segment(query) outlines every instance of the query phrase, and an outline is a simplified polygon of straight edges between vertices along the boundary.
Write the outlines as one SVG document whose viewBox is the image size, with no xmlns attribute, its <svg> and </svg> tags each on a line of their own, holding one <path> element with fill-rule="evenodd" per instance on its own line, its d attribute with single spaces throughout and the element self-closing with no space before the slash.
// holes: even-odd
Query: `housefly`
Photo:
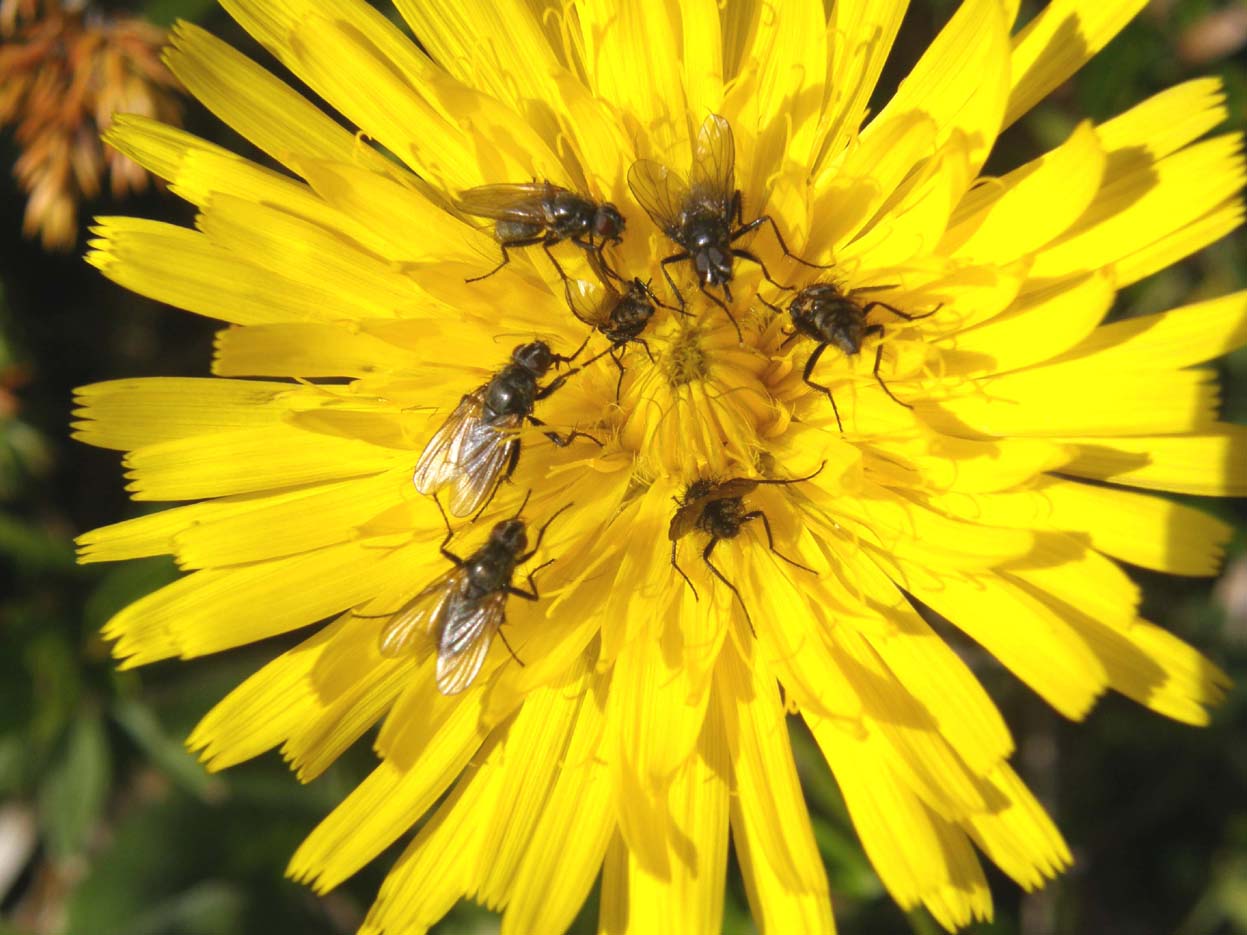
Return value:
<svg viewBox="0 0 1247 935">
<path fill-rule="evenodd" d="M 572 504 L 562 507 L 541 526 L 533 549 L 527 550 L 527 527 L 519 516 L 527 502 L 527 497 L 514 517 L 493 526 L 486 544 L 465 559 L 447 549 L 454 534 L 439 501 L 434 497 L 448 531 L 438 550 L 453 566 L 419 592 L 389 618 L 380 635 L 380 652 L 385 657 L 398 657 L 409 648 L 418 633 L 432 633 L 437 643 L 436 684 L 443 695 L 456 695 L 470 686 L 483 664 L 495 634 L 499 635 L 515 660 L 522 665 L 501 631 L 508 597 L 513 596 L 534 602 L 540 598 L 534 578 L 536 572 L 552 563 L 552 559 L 526 573 L 528 590 L 512 585 L 515 568 L 529 561 L 537 552 L 549 523 Z"/>
<path fill-rule="evenodd" d="M 604 296 L 595 293 L 592 299 L 584 288 L 573 294 L 570 307 L 575 317 L 604 336 L 610 343 L 608 348 L 586 361 L 582 369 L 607 354 L 620 372 L 615 395 L 618 400 L 624 374 L 622 359 L 624 350 L 629 343 L 640 344 L 652 363 L 655 359 L 648 344 L 642 335 L 659 305 L 666 307 L 655 297 L 648 284 L 637 278 L 628 283 L 622 294 L 603 276 L 599 273 Z"/>
<path fill-rule="evenodd" d="M 761 519 L 770 551 L 790 565 L 815 574 L 811 569 L 782 554 L 775 546 L 771 526 L 765 513 L 761 509 L 747 510 L 743 498 L 760 485 L 790 485 L 810 480 L 823 470 L 824 463 L 810 475 L 790 479 L 736 478 L 721 481 L 705 478 L 697 480 L 688 486 L 682 499 L 676 499 L 678 508 L 670 523 L 668 532 L 672 546 L 670 562 L 698 598 L 696 588 L 677 562 L 677 541 L 695 530 L 708 534 L 711 538 L 701 554 L 710 571 L 731 590 L 744 611 L 749 627 L 753 630 L 752 621 L 739 591 L 711 561 L 710 556 L 720 541 L 737 537 L 746 523 Z"/>
<path fill-rule="evenodd" d="M 833 283 L 815 283 L 804 288 L 795 296 L 789 306 L 789 312 L 794 328 L 779 346 L 783 347 L 800 335 L 815 340 L 816 345 L 804 367 L 803 380 L 810 387 L 826 394 L 832 405 L 838 426 L 843 433 L 840 415 L 830 388 L 812 380 L 813 370 L 825 350 L 831 346 L 838 347 L 847 357 L 859 354 L 863 343 L 869 337 L 882 337 L 885 329 L 880 323 L 867 324 L 867 316 L 876 308 L 881 308 L 909 322 L 934 315 L 941 306 L 921 315 L 909 314 L 881 301 L 863 300 L 853 293 L 846 293 Z M 883 346 L 878 344 L 872 374 L 886 394 L 899 405 L 913 409 L 912 405 L 901 400 L 891 391 L 879 373 Z"/>
<path fill-rule="evenodd" d="M 696 272 L 699 290 L 724 310 L 741 338 L 740 326 L 727 303 L 708 291 L 708 287 L 719 286 L 730 303 L 734 258 L 757 263 L 766 281 L 786 291 L 792 288 L 774 280 L 762 259 L 755 254 L 732 244 L 768 223 L 785 255 L 809 267 L 824 269 L 791 254 L 772 216 L 764 215 L 744 224 L 740 189 L 736 189 L 734 173 L 734 139 L 727 119 L 713 114 L 704 121 L 698 134 L 688 181 L 666 166 L 646 158 L 633 163 L 627 180 L 634 196 L 665 235 L 682 249 L 660 261 L 662 271 L 682 307 L 685 302 L 668 270 L 668 265 L 688 259 Z"/>
<path fill-rule="evenodd" d="M 554 354 L 543 340 L 516 346 L 509 362 L 485 384 L 466 394 L 426 445 L 415 468 L 413 480 L 418 491 L 428 495 L 450 486 L 450 513 L 463 518 L 486 506 L 502 479 L 511 477 L 520 457 L 520 441 L 516 433 L 525 421 L 539 427 L 545 424 L 532 415 L 535 403 L 555 392 L 578 368 L 570 370 L 542 387 L 538 382 L 553 365 L 572 359 Z M 580 436 L 598 442 L 591 435 L 576 430 L 563 437 L 551 430 L 543 434 L 561 448 Z"/>
<path fill-rule="evenodd" d="M 620 244 L 626 224 L 625 219 L 614 205 L 608 202 L 597 203 L 588 197 L 550 183 L 544 182 L 494 184 L 471 188 L 461 194 L 456 205 L 463 213 L 495 221 L 494 235 L 502 251 L 502 261 L 488 273 L 464 281 L 476 282 L 495 274 L 510 262 L 509 249 L 541 244 L 554 267 L 565 283 L 569 279 L 551 250 L 553 245 L 566 240 L 599 257 L 607 242 Z"/>
</svg>

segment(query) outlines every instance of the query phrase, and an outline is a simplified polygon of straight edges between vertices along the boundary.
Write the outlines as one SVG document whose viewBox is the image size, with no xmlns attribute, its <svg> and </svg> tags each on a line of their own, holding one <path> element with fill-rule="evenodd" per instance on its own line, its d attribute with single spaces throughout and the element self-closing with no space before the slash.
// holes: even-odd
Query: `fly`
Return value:
<svg viewBox="0 0 1247 935">
<path fill-rule="evenodd" d="M 578 368 L 568 371 L 542 387 L 538 381 L 555 365 L 572 359 L 554 354 L 543 340 L 516 346 L 509 362 L 485 384 L 466 394 L 425 446 L 414 471 L 413 482 L 420 493 L 429 495 L 450 486 L 450 513 L 463 518 L 486 506 L 502 480 L 511 477 L 518 463 L 521 449 L 517 432 L 524 422 L 540 427 L 545 423 L 533 416 L 534 404 L 555 392 Z M 601 444 L 593 436 L 576 430 L 563 437 L 553 430 L 544 433 L 553 443 L 563 448 L 579 436 Z"/>
<path fill-rule="evenodd" d="M 620 244 L 626 224 L 625 219 L 614 205 L 608 202 L 596 202 L 588 197 L 543 180 L 543 182 L 493 184 L 472 188 L 462 193 L 456 205 L 463 213 L 495 221 L 494 235 L 502 250 L 502 261 L 486 274 L 464 280 L 469 283 L 479 281 L 495 274 L 510 262 L 509 249 L 540 244 L 565 284 L 569 279 L 551 250 L 553 245 L 566 240 L 599 257 L 607 242 Z"/>
<path fill-rule="evenodd" d="M 809 475 L 790 479 L 734 478 L 719 482 L 709 479 L 698 479 L 688 486 L 682 499 L 677 499 L 678 508 L 669 525 L 669 536 L 672 546 L 670 562 L 698 598 L 696 588 L 677 562 L 677 541 L 695 530 L 708 534 L 711 538 L 702 552 L 703 560 L 712 573 L 732 591 L 744 612 L 751 631 L 755 632 L 751 618 L 738 589 L 711 561 L 710 556 L 720 541 L 737 537 L 746 523 L 761 519 L 770 551 L 789 564 L 813 574 L 814 570 L 786 556 L 775 547 L 772 530 L 766 514 L 761 509 L 747 510 L 743 498 L 760 485 L 789 485 L 811 480 L 822 471 L 825 462 Z"/>
<path fill-rule="evenodd" d="M 817 344 L 804 366 L 803 381 L 810 387 L 826 394 L 832 406 L 839 429 L 843 432 L 841 418 L 830 388 L 811 379 L 814 368 L 828 346 L 837 346 L 847 357 L 859 354 L 863 343 L 869 337 L 883 337 L 885 329 L 882 324 L 867 324 L 868 314 L 876 308 L 881 308 L 906 321 L 913 321 L 932 316 L 941 306 L 921 315 L 909 314 L 881 301 L 861 301 L 852 293 L 846 293 L 833 283 L 815 283 L 802 289 L 789 304 L 789 312 L 794 328 L 781 344 L 781 349 L 800 335 L 813 339 Z M 883 344 L 876 347 L 873 375 L 886 394 L 899 405 L 912 410 L 912 405 L 898 398 L 889 388 L 879 373 Z"/>
<path fill-rule="evenodd" d="M 497 633 L 517 663 L 524 665 L 501 632 L 508 596 L 536 602 L 540 597 L 534 577 L 537 572 L 553 562 L 553 558 L 526 573 L 528 591 L 511 584 L 516 568 L 533 559 L 550 524 L 569 504 L 552 514 L 540 528 L 533 549 L 527 550 L 527 527 L 519 516 L 527 502 L 527 495 L 515 517 L 495 524 L 485 545 L 465 559 L 447 549 L 454 534 L 439 500 L 434 499 L 448 531 L 438 550 L 454 566 L 425 587 L 389 618 L 380 635 L 380 654 L 393 658 L 406 652 L 419 632 L 432 634 L 437 642 L 436 685 L 443 695 L 459 694 L 473 683 Z"/>
<path fill-rule="evenodd" d="M 792 254 L 771 215 L 764 215 L 744 224 L 741 194 L 734 179 L 734 138 L 727 119 L 713 114 L 703 122 L 698 135 L 688 180 L 661 163 L 646 159 L 635 161 L 627 176 L 632 193 L 653 221 L 681 250 L 663 259 L 660 266 L 682 309 L 685 302 L 669 272 L 668 265 L 688 259 L 696 272 L 699 290 L 725 311 L 742 341 L 740 326 L 727 303 L 708 291 L 709 286 L 720 286 L 728 303 L 733 300 L 730 289 L 735 258 L 757 263 L 766 281 L 789 292 L 794 288 L 775 281 L 760 256 L 732 244 L 765 224 L 769 224 L 783 253 L 806 266 L 823 269 Z"/>
</svg>

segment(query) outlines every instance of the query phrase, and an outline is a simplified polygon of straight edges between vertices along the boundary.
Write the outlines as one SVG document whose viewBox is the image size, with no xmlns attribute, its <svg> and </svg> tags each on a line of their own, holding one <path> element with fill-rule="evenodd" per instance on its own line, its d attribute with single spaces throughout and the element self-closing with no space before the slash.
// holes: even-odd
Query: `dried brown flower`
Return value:
<svg viewBox="0 0 1247 935">
<path fill-rule="evenodd" d="M 117 197 L 146 188 L 148 176 L 139 166 L 101 144 L 100 135 L 117 112 L 145 114 L 177 125 L 182 110 L 173 90 L 177 83 L 159 59 L 166 31 L 136 17 L 108 15 L 65 0 L 0 0 L 0 127 L 12 125 L 21 153 L 12 170 L 29 197 L 22 230 L 28 236 L 39 234 L 46 249 L 68 249 L 77 241 L 77 203 L 100 193 L 102 175 L 107 171 L 111 193 Z"/>
</svg>

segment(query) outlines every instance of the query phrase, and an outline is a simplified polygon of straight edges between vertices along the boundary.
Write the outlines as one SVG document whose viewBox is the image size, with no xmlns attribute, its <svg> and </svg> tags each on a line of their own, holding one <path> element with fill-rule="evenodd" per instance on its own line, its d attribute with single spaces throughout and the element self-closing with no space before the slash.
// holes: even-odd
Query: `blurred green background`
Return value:
<svg viewBox="0 0 1247 935">
<path fill-rule="evenodd" d="M 82 263 L 83 240 L 68 254 L 48 254 L 20 234 L 23 197 L 7 175 L 0 183 L 0 742 L 0 935 L 67 932 L 76 935 L 228 935 L 265 932 L 344 933 L 355 930 L 394 854 L 388 855 L 323 900 L 280 876 L 299 839 L 372 767 L 366 742 L 311 786 L 299 786 L 274 754 L 211 777 L 181 748 L 181 737 L 216 700 L 290 641 L 278 641 L 215 658 L 116 672 L 97 630 L 115 610 L 177 576 L 165 559 L 78 568 L 71 543 L 74 534 L 137 514 L 142 509 L 126 500 L 118 456 L 67 440 L 71 388 L 92 381 L 130 376 L 208 374 L 214 325 L 123 292 Z M 998 920 L 972 930 L 1000 935 L 1097 932 L 1198 934 L 1247 932 L 1247 557 L 1247 505 L 1233 501 L 1200 503 L 1238 529 L 1221 581 L 1190 581 L 1134 572 L 1147 594 L 1145 611 L 1241 679 L 1211 727 L 1201 731 L 1165 721 L 1115 696 L 1104 699 L 1084 724 L 1066 724 L 980 653 L 969 657 L 1008 718 L 1019 741 L 1018 767 L 1058 821 L 1076 854 L 1076 867 L 1041 893 L 1026 896 L 998 874 L 991 876 Z M 1003 138 L 988 170 L 1003 171 L 1062 141 L 1079 117 L 1106 118 L 1166 86 L 1198 75 L 1219 74 L 1227 86 L 1232 130 L 1247 124 L 1247 3 L 1171 0 L 1154 4 L 1077 77 Z M 847 824 L 844 806 L 812 745 L 799 731 L 794 739 L 831 883 L 839 929 L 846 933 L 936 932 L 938 927 L 922 912 L 905 915 L 883 893 Z M 1242 233 L 1124 292 L 1114 315 L 1149 312 L 1247 286 Z M 880 93 L 889 94 L 955 6 L 952 0 L 914 0 Z M 259 51 L 210 0 L 153 0 L 107 7 L 140 13 L 162 24 L 189 17 L 258 57 Z M 192 212 L 170 195 L 151 193 L 120 204 L 101 198 L 82 214 L 129 213 L 189 224 Z M 1220 361 L 1227 419 L 1247 423 L 1247 353 Z M 198 134 L 255 157 L 253 148 L 191 104 L 186 123 Z M 439 932 L 495 931 L 495 917 L 466 903 L 450 914 Z M 753 932 L 737 870 L 732 865 L 725 931 Z M 11 135 L 0 135 L 0 161 L 11 166 L 18 153 Z M 593 900 L 577 922 L 577 931 L 595 930 Z"/>
</svg>

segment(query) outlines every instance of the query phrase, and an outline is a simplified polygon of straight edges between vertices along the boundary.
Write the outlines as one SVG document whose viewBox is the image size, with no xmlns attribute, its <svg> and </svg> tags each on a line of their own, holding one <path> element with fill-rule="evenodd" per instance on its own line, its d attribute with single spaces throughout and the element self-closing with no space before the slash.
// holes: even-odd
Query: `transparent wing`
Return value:
<svg viewBox="0 0 1247 935">
<path fill-rule="evenodd" d="M 693 530 L 699 517 L 706 498 L 702 497 L 681 506 L 672 518 L 669 527 L 669 539 L 673 541 L 678 540 Z"/>
<path fill-rule="evenodd" d="M 463 192 L 456 203 L 463 213 L 497 220 L 525 221 L 540 224 L 545 224 L 544 202 L 554 195 L 566 190 L 547 182 L 531 182 L 533 183 L 495 184 L 476 187 Z"/>
<path fill-rule="evenodd" d="M 438 688 L 445 695 L 455 695 L 469 687 L 479 671 L 488 653 L 493 637 L 505 619 L 505 607 L 508 591 L 502 590 L 473 601 L 464 600 L 456 601 L 447 614 L 440 635 L 436 675 Z"/>
<path fill-rule="evenodd" d="M 633 163 L 628 175 L 629 186 L 634 196 L 658 227 L 670 236 L 673 230 L 678 230 L 681 225 L 681 219 L 689 191 L 688 185 L 684 178 L 667 167 L 652 160 L 642 159 Z"/>
<path fill-rule="evenodd" d="M 456 407 L 426 445 L 414 470 L 413 481 L 417 490 L 426 495 L 433 493 L 455 480 L 461 469 L 465 444 L 469 441 L 476 426 L 480 426 L 482 414 L 485 387 L 482 386 L 463 397 Z"/>
<path fill-rule="evenodd" d="M 596 328 L 605 321 L 609 313 L 609 306 L 618 300 L 618 294 L 611 288 L 599 282 L 592 282 L 585 280 L 573 279 L 568 282 L 568 295 L 572 312 L 582 323 Z"/>
<path fill-rule="evenodd" d="M 492 424 L 476 421 L 464 435 L 459 451 L 458 472 L 454 477 L 450 498 L 450 512 L 457 517 L 469 516 L 485 503 L 497 484 L 516 444 L 520 443 L 513 432 L 519 421 L 517 417 L 508 417 L 502 424 Z"/>
<path fill-rule="evenodd" d="M 734 141 L 731 127 L 726 119 L 717 115 L 709 115 L 701 126 L 694 150 L 690 180 L 692 193 L 699 200 L 714 201 L 723 205 L 725 209 L 730 205 L 735 191 L 734 168 Z"/>
<path fill-rule="evenodd" d="M 467 580 L 463 570 L 457 567 L 452 567 L 414 596 L 390 617 L 382 629 L 379 644 L 381 655 L 392 658 L 404 654 L 411 646 L 417 634 L 436 632 L 452 597 L 462 592 Z"/>
</svg>

